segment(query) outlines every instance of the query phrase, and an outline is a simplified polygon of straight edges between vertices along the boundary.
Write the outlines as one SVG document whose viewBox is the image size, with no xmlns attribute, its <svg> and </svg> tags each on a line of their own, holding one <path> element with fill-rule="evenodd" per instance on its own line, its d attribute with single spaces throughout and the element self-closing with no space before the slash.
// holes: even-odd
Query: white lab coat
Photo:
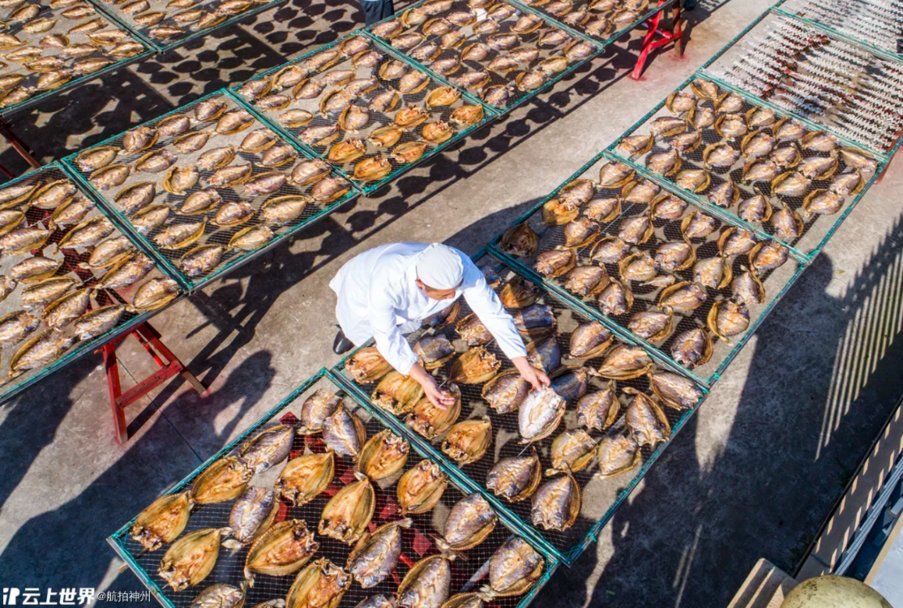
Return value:
<svg viewBox="0 0 903 608">
<path fill-rule="evenodd" d="M 408 375 L 411 368 L 419 360 L 403 335 L 420 327 L 422 320 L 444 309 L 461 296 L 494 337 L 504 354 L 510 358 L 527 355 L 524 345 L 511 317 L 505 310 L 494 291 L 489 287 L 482 273 L 465 254 L 455 249 L 462 261 L 464 269 L 463 281 L 452 298 L 440 301 L 427 297 L 416 285 L 416 265 L 420 252 L 429 246 L 425 243 L 394 243 L 373 248 L 358 255 L 344 265 L 329 284 L 337 296 L 336 317 L 345 336 L 358 347 L 373 338 L 380 353 L 400 373 Z"/>
</svg>

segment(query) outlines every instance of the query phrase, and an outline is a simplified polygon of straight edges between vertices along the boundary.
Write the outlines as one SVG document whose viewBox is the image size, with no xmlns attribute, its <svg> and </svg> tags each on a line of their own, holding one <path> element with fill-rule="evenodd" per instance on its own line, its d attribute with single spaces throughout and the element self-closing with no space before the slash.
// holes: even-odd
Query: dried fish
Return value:
<svg viewBox="0 0 903 608">
<path fill-rule="evenodd" d="M 390 479 L 399 473 L 406 464 L 410 450 L 409 443 L 387 429 L 378 433 L 369 439 L 362 449 L 358 457 L 358 468 L 365 475 L 372 480 L 377 482 Z"/>
<path fill-rule="evenodd" d="M 749 253 L 748 257 L 750 264 L 750 269 L 760 275 L 764 272 L 777 268 L 784 264 L 788 258 L 789 254 L 788 250 L 777 242 L 763 242 L 758 243 Z"/>
<path fill-rule="evenodd" d="M 689 316 L 707 300 L 707 294 L 704 288 L 698 284 L 687 281 L 683 281 L 672 285 L 663 289 L 659 296 L 658 305 L 664 308 L 670 308 L 675 312 L 682 315 Z"/>
<path fill-rule="evenodd" d="M 551 447 L 552 470 L 560 472 L 578 472 L 586 468 L 592 461 L 595 455 L 596 443 L 588 433 L 581 429 L 577 429 L 563 432 L 553 440 Z"/>
<path fill-rule="evenodd" d="M 387 578 L 395 568 L 402 551 L 401 529 L 410 527 L 413 522 L 409 517 L 400 520 L 392 521 L 384 524 L 371 533 L 367 532 L 359 539 L 349 555 L 346 565 L 347 569 L 363 588 L 368 589 L 376 586 Z"/>
<path fill-rule="evenodd" d="M 614 279 L 610 279 L 609 283 L 599 295 L 598 298 L 599 309 L 603 314 L 611 316 L 624 314 L 630 311 L 633 306 L 634 298 L 633 292 L 620 282 Z"/>
<path fill-rule="evenodd" d="M 422 460 L 416 465 L 407 471 L 398 481 L 396 495 L 402 515 L 427 513 L 438 503 L 442 496 L 448 483 L 448 478 L 441 470 L 437 464 L 427 460 Z"/>
<path fill-rule="evenodd" d="M 383 358 L 375 347 L 367 347 L 357 351 L 349 357 L 344 366 L 344 371 L 351 379 L 360 384 L 364 384 L 376 381 L 383 377 L 392 370 L 391 365 Z M 419 395 L 413 401 L 415 402 L 421 396 Z"/>
<path fill-rule="evenodd" d="M 338 456 L 356 457 L 366 439 L 366 432 L 363 423 L 357 415 L 346 410 L 344 406 L 339 405 L 332 414 L 323 421 L 323 440 L 328 448 L 333 450 Z"/>
<path fill-rule="evenodd" d="M 643 349 L 625 344 L 619 344 L 608 351 L 597 372 L 601 377 L 617 380 L 627 380 L 643 376 L 653 368 L 653 363 Z"/>
<path fill-rule="evenodd" d="M 230 510 L 228 532 L 225 533 L 232 538 L 223 544 L 231 548 L 239 548 L 252 542 L 260 533 L 271 525 L 279 508 L 274 491 L 259 487 L 248 487 L 236 501 Z"/>
<path fill-rule="evenodd" d="M 520 537 L 512 536 L 490 557 L 489 568 L 489 585 L 481 588 L 481 596 L 488 601 L 493 598 L 517 596 L 527 592 L 540 577 L 543 571 L 545 562 L 541 555 L 534 550 L 529 544 Z"/>
<path fill-rule="evenodd" d="M 432 555 L 417 562 L 405 576 L 398 588 L 397 593 L 396 608 L 439 608 L 448 598 L 452 574 L 448 559 L 440 555 Z"/>
<path fill-rule="evenodd" d="M 253 573 L 271 576 L 284 576 L 294 573 L 306 564 L 319 548 L 319 544 L 308 529 L 305 520 L 290 519 L 275 524 L 265 530 L 252 544 L 245 559 L 244 576 L 249 586 L 253 585 Z"/>
<path fill-rule="evenodd" d="M 74 324 L 74 330 L 79 340 L 84 341 L 92 339 L 105 333 L 115 327 L 125 310 L 124 305 L 113 304 L 95 309 L 81 316 Z"/>
<path fill-rule="evenodd" d="M 600 442 L 597 449 L 597 455 L 600 472 L 603 477 L 614 476 L 628 471 L 636 467 L 642 459 L 638 444 L 631 435 L 606 436 Z"/>
<path fill-rule="evenodd" d="M 39 226 L 32 226 L 15 229 L 0 237 L 0 251 L 5 255 L 14 255 L 34 250 L 42 249 L 44 245 L 51 236 L 51 232 Z"/>
<path fill-rule="evenodd" d="M 133 298 L 129 309 L 133 311 L 146 311 L 155 310 L 164 306 L 176 298 L 179 294 L 179 288 L 177 283 L 170 279 L 155 278 L 148 281 L 139 287 Z"/>
<path fill-rule="evenodd" d="M 62 267 L 64 260 L 55 260 L 39 255 L 27 258 L 9 268 L 8 273 L 8 277 L 17 283 L 28 283 L 48 278 L 53 275 Z"/>
<path fill-rule="evenodd" d="M 186 527 L 192 504 L 188 492 L 182 492 L 175 494 L 168 494 L 158 498 L 140 513 L 131 527 L 130 532 L 131 537 L 138 542 L 148 551 L 154 551 L 176 539 Z"/>
<path fill-rule="evenodd" d="M 245 594 L 244 590 L 227 584 L 219 583 L 214 583 L 203 590 L 196 596 L 191 605 L 192 608 L 241 608 L 245 600 Z"/>
<path fill-rule="evenodd" d="M 28 286 L 23 289 L 20 296 L 20 305 L 27 308 L 38 308 L 50 303 L 62 296 L 80 283 L 74 279 L 66 276 L 49 278 Z"/>
<path fill-rule="evenodd" d="M 665 442 L 669 438 L 671 429 L 667 418 L 658 403 L 647 395 L 632 387 L 625 387 L 622 392 L 632 396 L 630 403 L 627 408 L 625 416 L 626 425 L 636 441 L 640 446 L 647 445 L 653 448 L 657 443 Z"/>
<path fill-rule="evenodd" d="M 453 363 L 450 369 L 449 378 L 451 382 L 470 384 L 480 384 L 494 376 L 501 364 L 495 355 L 481 346 L 476 346 L 461 354 Z"/>
<path fill-rule="evenodd" d="M 346 572 L 325 558 L 321 558 L 307 566 L 299 573 L 288 592 L 285 602 L 285 608 L 337 608 L 343 596 L 352 583 L 351 576 Z"/>
<path fill-rule="evenodd" d="M 406 420 L 406 424 L 419 434 L 430 440 L 447 432 L 461 414 L 461 393 L 456 384 L 449 384 L 446 389 L 454 399 L 453 404 L 444 408 L 437 407 L 427 397 L 422 397 L 413 407 Z"/>
<path fill-rule="evenodd" d="M 290 452 L 295 432 L 291 426 L 281 423 L 268 426 L 257 433 L 243 444 L 238 453 L 239 458 L 256 473 L 261 473 L 286 459 Z"/>
<path fill-rule="evenodd" d="M 519 429 L 523 443 L 538 441 L 548 436 L 559 426 L 565 411 L 565 400 L 550 387 L 531 391 L 521 404 L 518 413 Z"/>
<path fill-rule="evenodd" d="M 43 315 L 44 323 L 49 327 L 53 329 L 59 329 L 63 326 L 79 317 L 87 311 L 90 302 L 91 288 L 84 288 L 66 294 L 47 306 L 44 310 Z"/>
<path fill-rule="evenodd" d="M 423 387 L 414 379 L 393 370 L 376 351 L 356 359 L 352 358 L 346 366 L 346 372 L 350 372 L 353 378 L 356 376 L 361 378 L 358 382 L 372 382 L 382 377 L 371 397 L 374 404 L 397 415 L 410 412 L 423 396 Z M 383 372 L 378 376 L 368 372 L 369 368 Z M 392 370 L 387 373 L 382 370 L 384 366 Z M 365 354 L 363 350 L 355 355 Z M 352 363 L 355 367 L 351 368 Z"/>
<path fill-rule="evenodd" d="M 477 546 L 483 542 L 495 528 L 498 518 L 486 500 L 478 493 L 474 493 L 465 497 L 452 506 L 446 519 L 442 537 L 437 539 L 437 545 L 444 554 L 453 553 L 470 549 Z"/>
<path fill-rule="evenodd" d="M 480 419 L 467 420 L 454 424 L 448 432 L 442 444 L 442 451 L 451 458 L 460 466 L 479 461 L 485 454 L 492 440 L 492 427 L 491 420 L 485 416 Z"/>
<path fill-rule="evenodd" d="M 667 406 L 677 410 L 684 410 L 694 407 L 702 397 L 702 393 L 692 381 L 671 372 L 655 371 L 650 376 L 650 385 L 655 395 Z"/>
<path fill-rule="evenodd" d="M 543 483 L 532 497 L 531 520 L 533 524 L 546 530 L 561 531 L 569 529 L 576 520 L 580 512 L 582 501 L 580 486 L 569 472 L 565 472 L 565 474 Z"/>
<path fill-rule="evenodd" d="M 713 349 L 713 344 L 710 336 L 702 328 L 694 328 L 679 335 L 674 341 L 671 348 L 671 354 L 674 360 L 685 367 L 692 368 L 700 365 L 704 365 L 711 357 Z"/>
<path fill-rule="evenodd" d="M 8 345 L 17 343 L 25 338 L 40 326 L 40 320 L 30 313 L 23 311 L 14 311 L 0 317 L 0 345 Z"/>
<path fill-rule="evenodd" d="M 215 565 L 218 558 L 221 534 L 221 530 L 212 528 L 204 528 L 185 535 L 174 543 L 166 552 L 160 562 L 158 573 L 163 580 L 177 593 L 200 583 L 209 575 Z"/>
<path fill-rule="evenodd" d="M 294 507 L 306 504 L 322 493 L 333 479 L 335 467 L 333 450 L 320 453 L 314 453 L 306 454 L 290 460 L 283 469 L 274 485 L 275 490 L 280 499 L 284 500 Z"/>
<path fill-rule="evenodd" d="M 354 543 L 363 536 L 373 516 L 375 507 L 375 495 L 373 487 L 365 476 L 361 475 L 358 480 L 342 487 L 329 501 L 324 507 L 321 516 L 318 529 L 319 533 L 349 545 Z"/>
<path fill-rule="evenodd" d="M 162 231 L 153 238 L 154 243 L 162 249 L 173 250 L 182 249 L 194 243 L 203 236 L 207 223 L 206 218 L 198 222 L 188 222 L 176 223 L 169 226 Z"/>
</svg>

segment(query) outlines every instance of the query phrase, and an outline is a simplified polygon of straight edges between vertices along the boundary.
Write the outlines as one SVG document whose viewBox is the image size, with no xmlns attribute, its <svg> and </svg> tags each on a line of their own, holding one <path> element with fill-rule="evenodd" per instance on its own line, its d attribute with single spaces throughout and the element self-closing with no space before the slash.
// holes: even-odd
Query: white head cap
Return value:
<svg viewBox="0 0 903 608">
<path fill-rule="evenodd" d="M 458 254 L 451 248 L 443 244 L 433 243 L 421 252 L 416 263 L 417 276 L 427 287 L 442 290 L 457 288 L 463 280 L 463 264 Z"/>
</svg>

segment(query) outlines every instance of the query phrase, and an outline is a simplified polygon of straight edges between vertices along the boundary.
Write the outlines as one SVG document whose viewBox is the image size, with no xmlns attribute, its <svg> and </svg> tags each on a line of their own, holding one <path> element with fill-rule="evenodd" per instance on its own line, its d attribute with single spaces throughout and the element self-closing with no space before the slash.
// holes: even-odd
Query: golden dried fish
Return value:
<svg viewBox="0 0 903 608">
<path fill-rule="evenodd" d="M 306 504 L 323 492 L 332 480 L 334 475 L 334 453 L 330 450 L 322 453 L 314 453 L 306 454 L 290 460 L 283 469 L 274 485 L 275 490 L 280 499 L 288 502 L 291 506 L 296 507 Z"/>
<path fill-rule="evenodd" d="M 198 169 L 194 166 L 190 166 L 184 167 L 174 166 L 167 171 L 162 183 L 164 189 L 168 192 L 179 196 L 183 195 L 198 182 L 199 176 Z"/>
<path fill-rule="evenodd" d="M 309 196 L 290 194 L 270 198 L 261 205 L 260 216 L 261 221 L 266 225 L 276 227 L 292 222 L 300 217 L 309 204 L 312 204 L 312 200 Z"/>
<path fill-rule="evenodd" d="M 110 164 L 116 157 L 120 149 L 114 146 L 100 146 L 95 148 L 91 148 L 76 155 L 75 160 L 76 165 L 84 172 L 93 171 Z"/>
<path fill-rule="evenodd" d="M 450 369 L 449 378 L 450 382 L 469 384 L 480 384 L 494 376 L 501 364 L 495 355 L 481 346 L 476 346 L 463 353 L 455 360 Z"/>
<path fill-rule="evenodd" d="M 358 469 L 370 479 L 377 482 L 390 479 L 399 473 L 403 468 L 407 461 L 410 448 L 408 442 L 386 429 L 371 437 L 360 451 L 358 458 Z"/>
<path fill-rule="evenodd" d="M 486 400 L 490 407 L 500 414 L 515 412 L 530 391 L 530 384 L 515 370 L 508 370 L 499 374 L 484 385 L 481 395 Z"/>
<path fill-rule="evenodd" d="M 534 268 L 541 274 L 550 278 L 554 278 L 565 274 L 574 268 L 576 263 L 576 259 L 575 252 L 571 249 L 561 248 L 543 252 L 538 255 L 534 264 Z"/>
<path fill-rule="evenodd" d="M 567 274 L 563 286 L 569 291 L 581 297 L 590 297 L 596 295 L 607 287 L 609 283 L 609 279 L 607 273 L 604 268 L 597 266 L 577 266 Z"/>
<path fill-rule="evenodd" d="M 654 143 L 654 139 L 652 134 L 638 134 L 625 137 L 617 144 L 616 151 L 625 155 L 629 158 L 633 158 L 644 155 L 651 150 Z"/>
<path fill-rule="evenodd" d="M 485 416 L 480 419 L 467 420 L 454 424 L 448 432 L 442 444 L 442 451 L 452 459 L 460 466 L 479 461 L 485 454 L 492 440 L 492 427 L 491 420 Z"/>
<path fill-rule="evenodd" d="M 826 180 L 832 177 L 836 172 L 839 165 L 839 161 L 835 152 L 828 156 L 815 156 L 804 160 L 798 165 L 797 170 L 805 177 L 815 180 Z"/>
<path fill-rule="evenodd" d="M 242 131 L 248 128 L 254 124 L 255 120 L 248 112 L 242 109 L 233 109 L 221 115 L 214 128 L 214 132 L 224 135 L 231 135 Z"/>
<path fill-rule="evenodd" d="M 741 138 L 747 134 L 749 129 L 744 115 L 738 114 L 725 114 L 718 117 L 714 125 L 715 130 L 722 138 L 729 139 Z"/>
<path fill-rule="evenodd" d="M 700 260 L 695 264 L 693 271 L 693 281 L 703 286 L 713 289 L 722 289 L 730 282 L 732 273 L 732 268 L 728 260 L 720 257 L 713 257 Z"/>
<path fill-rule="evenodd" d="M 222 198 L 216 189 L 211 188 L 207 188 L 202 190 L 196 190 L 186 197 L 179 208 L 179 213 L 186 215 L 196 215 L 203 214 L 222 204 Z"/>
<path fill-rule="evenodd" d="M 159 576 L 176 592 L 182 591 L 198 584 L 210 574 L 218 559 L 221 533 L 221 529 L 205 528 L 186 535 L 174 543 L 166 552 L 161 560 L 158 571 Z"/>
<path fill-rule="evenodd" d="M 863 152 L 850 148 L 840 148 L 839 152 L 841 158 L 846 166 L 857 171 L 862 175 L 867 177 L 873 175 L 876 169 L 877 165 L 875 160 L 867 155 Z"/>
<path fill-rule="evenodd" d="M 48 330 L 29 339 L 14 353 L 9 362 L 9 376 L 13 377 L 19 373 L 43 366 L 58 358 L 72 345 L 74 339 Z"/>
<path fill-rule="evenodd" d="M 681 169 L 682 165 L 682 161 L 676 149 L 672 149 L 668 151 L 655 153 L 650 155 L 646 159 L 646 166 L 652 171 L 658 173 L 667 177 L 672 175 Z"/>
<path fill-rule="evenodd" d="M 779 238 L 785 241 L 791 241 L 799 237 L 805 229 L 805 225 L 803 220 L 798 213 L 788 206 L 784 206 L 771 216 L 771 224 L 774 230 L 774 235 Z M 810 210 L 804 202 L 804 209 Z"/>
<path fill-rule="evenodd" d="M 344 372 L 353 380 L 357 383 L 362 384 L 377 381 L 392 370 L 391 365 L 383 358 L 375 347 L 367 347 L 353 353 L 346 362 L 344 368 Z M 421 396 L 418 395 L 413 401 L 415 402 Z"/>
<path fill-rule="evenodd" d="M 631 396 L 631 400 L 626 410 L 625 419 L 626 424 L 633 437 L 640 446 L 646 445 L 653 447 L 658 443 L 666 441 L 670 436 L 671 428 L 666 416 L 657 402 L 647 395 L 632 387 L 625 387 L 622 392 Z"/>
<path fill-rule="evenodd" d="M 155 278 L 148 281 L 139 287 L 133 298 L 129 309 L 135 312 L 155 310 L 164 306 L 176 298 L 179 294 L 179 288 L 177 283 L 170 279 Z"/>
<path fill-rule="evenodd" d="M 107 272 L 103 275 L 97 285 L 98 288 L 105 289 L 119 289 L 127 287 L 135 283 L 144 277 L 154 268 L 155 264 L 149 257 L 136 253 L 120 259 L 120 261 L 111 266 Z"/>
<path fill-rule="evenodd" d="M 25 213 L 18 210 L 0 210 L 0 235 L 6 234 L 19 226 L 25 219 Z"/>
<path fill-rule="evenodd" d="M 41 307 L 54 301 L 66 293 L 78 284 L 78 281 L 70 277 L 55 277 L 46 279 L 25 288 L 20 295 L 20 305 L 29 308 L 34 308 Z"/>
<path fill-rule="evenodd" d="M 447 392 L 451 394 L 454 399 L 454 404 L 441 409 L 435 405 L 426 397 L 421 398 L 412 408 L 406 420 L 406 424 L 419 434 L 430 440 L 446 432 L 455 422 L 461 413 L 461 393 L 456 384 L 449 384 L 446 388 Z"/>
<path fill-rule="evenodd" d="M 638 312 L 632 316 L 628 324 L 628 328 L 636 335 L 652 343 L 657 343 L 665 339 L 671 334 L 673 326 L 673 315 L 669 309 L 662 310 L 654 309 Z"/>
<path fill-rule="evenodd" d="M 640 447 L 632 436 L 619 434 L 614 436 L 606 436 L 600 442 L 597 449 L 597 455 L 600 473 L 604 477 L 614 476 L 631 470 L 639 464 L 641 459 Z"/>
<path fill-rule="evenodd" d="M 701 192 L 707 189 L 711 183 L 711 177 L 704 169 L 683 169 L 675 176 L 674 180 L 677 185 L 681 187 L 696 193 Z"/>
<path fill-rule="evenodd" d="M 511 536 L 491 557 L 489 563 L 489 585 L 481 588 L 481 596 L 488 601 L 494 598 L 517 596 L 526 593 L 542 575 L 545 563 L 543 558 L 528 543 L 518 536 Z"/>
<path fill-rule="evenodd" d="M 405 576 L 398 588 L 397 593 L 396 608 L 439 608 L 448 598 L 452 575 L 448 559 L 440 555 L 432 555 L 417 562 Z"/>
<path fill-rule="evenodd" d="M 152 173 L 159 173 L 168 169 L 176 160 L 176 156 L 167 150 L 161 149 L 162 150 L 152 151 L 139 158 L 134 164 L 134 170 Z"/>
<path fill-rule="evenodd" d="M 339 405 L 332 414 L 325 418 L 323 425 L 323 440 L 327 447 L 340 456 L 357 457 L 360 450 L 366 439 L 366 432 L 363 423 L 357 415 L 346 410 L 344 406 Z"/>
<path fill-rule="evenodd" d="M 125 182 L 129 175 L 131 170 L 129 166 L 124 164 L 115 164 L 99 169 L 89 175 L 89 182 L 94 186 L 102 190 L 106 190 L 120 185 Z"/>
<path fill-rule="evenodd" d="M 674 284 L 662 290 L 659 296 L 658 306 L 665 308 L 670 308 L 675 312 L 682 315 L 689 316 L 706 301 L 707 297 L 706 290 L 697 284 L 687 281 L 683 281 Z"/>
<path fill-rule="evenodd" d="M 750 319 L 748 310 L 743 304 L 739 304 L 729 300 L 716 302 L 708 312 L 707 321 L 709 329 L 718 337 L 725 340 L 729 337 L 745 332 L 749 325 Z"/>
<path fill-rule="evenodd" d="M 846 173 L 836 176 L 831 182 L 829 188 L 830 192 L 842 197 L 857 193 L 861 190 L 865 183 L 862 177 L 857 171 L 850 173 Z"/>
<path fill-rule="evenodd" d="M 0 251 L 5 255 L 13 255 L 35 250 L 42 249 L 44 245 L 51 235 L 51 232 L 39 226 L 33 226 L 29 227 L 17 228 L 0 237 Z"/>
<path fill-rule="evenodd" d="M 731 281 L 731 290 L 734 297 L 741 303 L 747 306 L 763 303 L 765 299 L 765 288 L 758 276 L 747 270 L 745 270 Z"/>
<path fill-rule="evenodd" d="M 190 494 L 193 501 L 198 504 L 204 504 L 224 502 L 236 498 L 244 491 L 254 472 L 252 468 L 235 456 L 224 456 L 212 464 L 195 478 L 191 485 Z"/>
<path fill-rule="evenodd" d="M 705 330 L 698 328 L 694 328 L 679 335 L 674 341 L 671 348 L 671 355 L 674 360 L 685 367 L 692 368 L 700 365 L 704 365 L 711 357 L 713 349 L 713 344 L 711 338 Z"/>
<path fill-rule="evenodd" d="M 681 232 L 686 238 L 691 239 L 705 238 L 718 228 L 719 224 L 714 218 L 699 211 L 695 211 L 684 217 L 681 223 Z"/>
<path fill-rule="evenodd" d="M 365 532 L 373 516 L 375 507 L 375 494 L 372 485 L 365 476 L 360 475 L 360 479 L 344 486 L 334 495 L 324 507 L 321 516 L 318 529 L 319 533 L 349 545 L 355 543 Z"/>
<path fill-rule="evenodd" d="M 747 123 L 751 129 L 767 127 L 774 125 L 777 120 L 774 111 L 766 107 L 752 107 L 746 113 Z"/>
<path fill-rule="evenodd" d="M 793 197 L 799 197 L 803 195 L 810 186 L 811 180 L 800 173 L 788 171 L 775 178 L 771 183 L 772 192 L 777 195 Z"/>
<path fill-rule="evenodd" d="M 757 241 L 754 235 L 750 232 L 746 230 L 734 227 L 730 227 L 723 231 L 718 240 L 718 248 L 720 253 L 724 256 L 742 255 L 750 251 Z"/>
<path fill-rule="evenodd" d="M 330 203 L 344 196 L 350 189 L 350 185 L 343 179 L 336 176 L 328 177 L 317 182 L 311 189 L 310 194 L 316 202 L 324 204 Z"/>
<path fill-rule="evenodd" d="M 401 528 L 410 528 L 413 522 L 409 517 L 384 524 L 371 533 L 365 532 L 349 555 L 346 565 L 347 570 L 360 584 L 365 589 L 374 587 L 387 578 L 394 569 L 401 554 L 402 546 Z"/>
<path fill-rule="evenodd" d="M 427 460 L 423 460 L 409 470 L 398 480 L 396 495 L 402 515 L 413 514 L 420 514 L 428 512 L 436 505 L 441 498 L 448 483 L 448 478 L 441 470 L 438 465 Z"/>
<path fill-rule="evenodd" d="M 131 537 L 138 542 L 148 551 L 154 551 L 176 539 L 182 532 L 187 524 L 192 503 L 187 492 L 165 495 L 158 498 L 138 515 L 130 530 Z"/>
<path fill-rule="evenodd" d="M 351 576 L 346 572 L 325 558 L 321 558 L 306 567 L 298 574 L 287 595 L 285 602 L 285 608 L 337 608 L 342 598 L 352 583 Z"/>
<path fill-rule="evenodd" d="M 254 573 L 272 576 L 286 576 L 299 570 L 315 554 L 319 547 L 312 532 L 308 531 L 305 520 L 290 519 L 278 523 L 265 530 L 252 544 L 245 559 L 244 576 L 252 587 Z"/>
<path fill-rule="evenodd" d="M 687 130 L 689 126 L 686 120 L 681 118 L 670 116 L 662 116 L 653 120 L 650 126 L 650 130 L 653 135 L 658 138 L 665 138 L 680 134 Z"/>
<path fill-rule="evenodd" d="M 13 281 L 19 283 L 21 282 L 28 283 L 40 280 L 46 279 L 55 274 L 62 266 L 64 260 L 54 260 L 39 255 L 27 258 L 9 268 L 8 273 L 8 277 Z"/>
</svg>

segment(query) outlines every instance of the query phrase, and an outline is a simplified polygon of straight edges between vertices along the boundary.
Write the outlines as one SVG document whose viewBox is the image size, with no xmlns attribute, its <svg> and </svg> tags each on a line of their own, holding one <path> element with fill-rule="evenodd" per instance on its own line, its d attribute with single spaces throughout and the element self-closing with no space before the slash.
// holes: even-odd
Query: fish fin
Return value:
<svg viewBox="0 0 903 608">
<path fill-rule="evenodd" d="M 414 524 L 413 519 L 407 517 L 401 520 L 398 520 L 397 524 L 401 527 L 407 529 L 408 529 Z"/>
<path fill-rule="evenodd" d="M 236 552 L 240 550 L 243 546 L 241 542 L 235 539 L 228 539 L 222 542 L 222 546 L 228 549 L 232 552 Z"/>
</svg>

